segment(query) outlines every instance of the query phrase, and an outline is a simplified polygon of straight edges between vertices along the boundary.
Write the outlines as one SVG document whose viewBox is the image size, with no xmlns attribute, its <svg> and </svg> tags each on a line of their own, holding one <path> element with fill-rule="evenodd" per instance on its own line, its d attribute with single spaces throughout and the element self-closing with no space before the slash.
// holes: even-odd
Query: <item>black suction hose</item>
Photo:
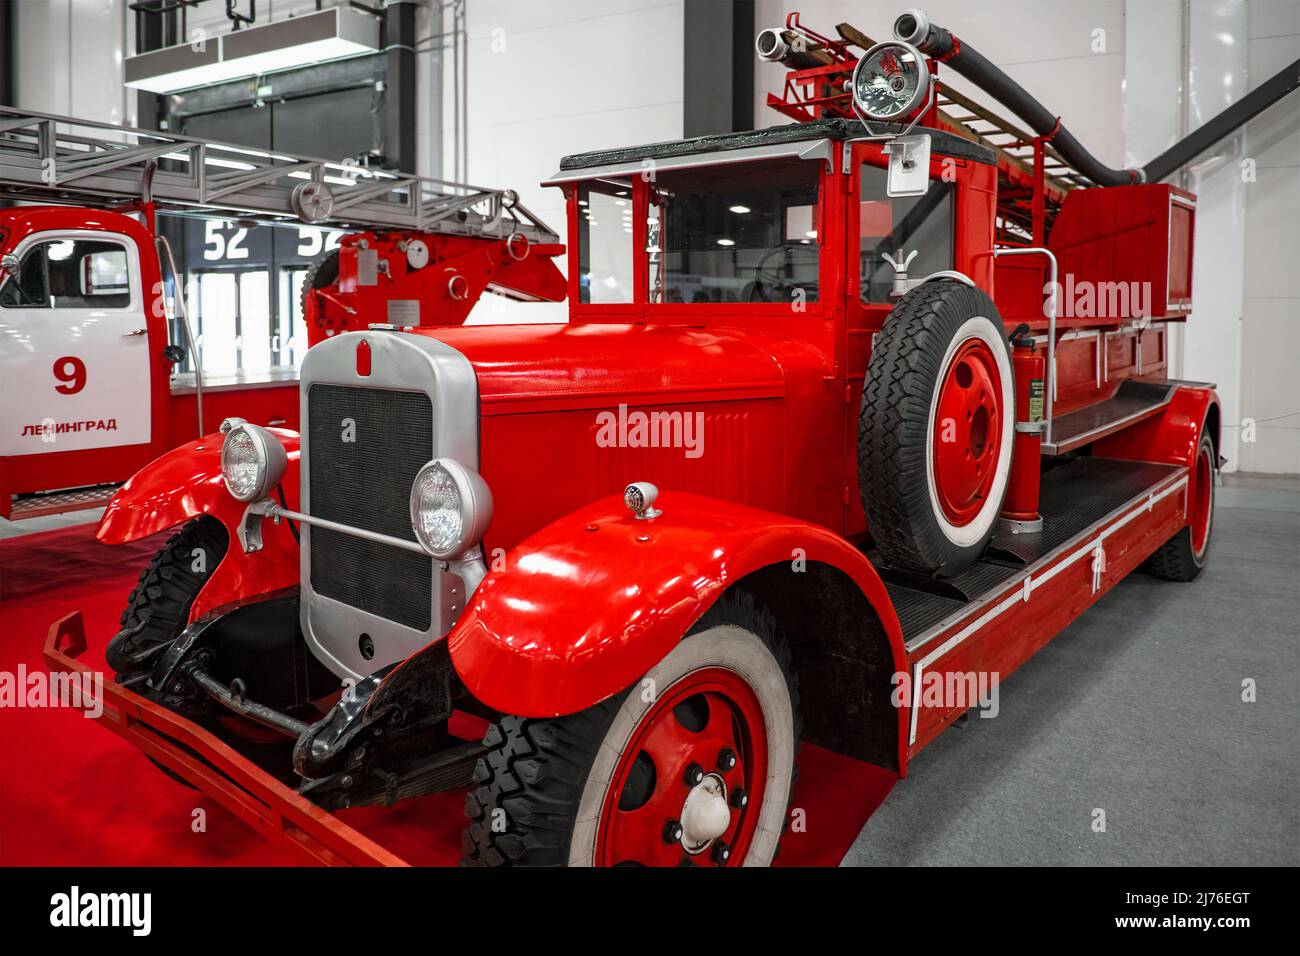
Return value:
<svg viewBox="0 0 1300 956">
<path fill-rule="evenodd" d="M 1133 169 L 1114 169 L 1105 165 L 1084 148 L 1063 124 L 1058 125 L 1058 119 L 1016 82 L 969 45 L 962 42 L 945 29 L 930 22 L 920 10 L 908 10 L 897 18 L 893 29 L 897 38 L 918 48 L 922 53 L 940 60 L 987 92 L 1025 121 L 1035 133 L 1041 136 L 1052 136 L 1052 144 L 1059 154 L 1079 172 L 1097 185 L 1118 186 L 1143 181 L 1143 172 Z"/>
</svg>

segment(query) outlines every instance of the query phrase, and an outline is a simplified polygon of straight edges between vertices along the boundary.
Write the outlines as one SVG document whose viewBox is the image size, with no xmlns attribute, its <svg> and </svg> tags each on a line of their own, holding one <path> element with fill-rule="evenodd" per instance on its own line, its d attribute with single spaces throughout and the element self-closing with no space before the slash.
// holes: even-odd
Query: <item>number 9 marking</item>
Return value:
<svg viewBox="0 0 1300 956">
<path fill-rule="evenodd" d="M 53 367 L 53 374 L 62 384 L 55 386 L 55 391 L 67 395 L 76 394 L 84 388 L 86 383 L 86 368 L 84 363 L 81 359 L 71 356 L 65 356 L 55 360 Z"/>
</svg>

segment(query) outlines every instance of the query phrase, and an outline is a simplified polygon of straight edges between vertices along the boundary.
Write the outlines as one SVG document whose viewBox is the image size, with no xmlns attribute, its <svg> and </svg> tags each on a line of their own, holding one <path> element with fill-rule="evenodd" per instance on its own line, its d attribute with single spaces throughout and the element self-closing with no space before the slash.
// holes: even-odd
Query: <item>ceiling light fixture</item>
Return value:
<svg viewBox="0 0 1300 956">
<path fill-rule="evenodd" d="M 126 58 L 124 71 L 126 87 L 162 94 L 300 67 L 379 50 L 378 21 L 373 17 L 350 7 L 338 7 L 236 31 L 196 44 L 185 43 Z"/>
</svg>

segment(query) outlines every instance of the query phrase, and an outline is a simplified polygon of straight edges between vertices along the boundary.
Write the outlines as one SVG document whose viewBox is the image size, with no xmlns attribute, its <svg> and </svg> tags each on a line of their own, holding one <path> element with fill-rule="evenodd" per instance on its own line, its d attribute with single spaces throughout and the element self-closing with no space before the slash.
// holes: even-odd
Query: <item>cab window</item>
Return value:
<svg viewBox="0 0 1300 956">
<path fill-rule="evenodd" d="M 581 184 L 578 199 L 579 302 L 595 304 L 620 304 L 633 302 L 632 187 L 630 181 L 601 181 Z"/>
<path fill-rule="evenodd" d="M 38 242 L 23 255 L 16 273 L 8 278 L 0 292 L 0 307 L 13 308 L 96 309 L 117 309 L 129 307 L 131 300 L 128 255 L 122 244 L 109 241 L 65 238 Z"/>
<path fill-rule="evenodd" d="M 890 198 L 887 194 L 887 170 L 865 163 L 860 169 L 860 199 L 859 214 L 860 238 L 861 301 L 873 303 L 889 303 L 894 271 L 885 254 L 896 260 L 917 251 L 907 270 L 909 277 L 915 279 L 953 268 L 953 184 L 935 180 L 923 196 Z"/>
<path fill-rule="evenodd" d="M 818 233 L 819 163 L 794 159 L 661 171 L 649 185 L 647 246 L 649 303 L 785 303 L 818 301 L 819 250 Z"/>
</svg>

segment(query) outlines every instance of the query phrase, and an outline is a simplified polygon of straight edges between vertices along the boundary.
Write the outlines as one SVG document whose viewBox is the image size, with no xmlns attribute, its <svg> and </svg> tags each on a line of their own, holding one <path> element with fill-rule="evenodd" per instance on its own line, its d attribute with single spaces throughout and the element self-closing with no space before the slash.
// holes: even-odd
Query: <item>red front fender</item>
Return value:
<svg viewBox="0 0 1300 956">
<path fill-rule="evenodd" d="M 196 620 L 210 611 L 262 594 L 299 584 L 299 551 L 288 525 L 265 522 L 263 550 L 245 555 L 238 543 L 237 528 L 247 506 L 227 493 L 221 477 L 220 457 L 223 435 L 212 433 L 167 452 L 132 476 L 111 500 L 97 528 L 96 537 L 110 545 L 137 540 L 181 524 L 199 515 L 210 515 L 226 526 L 229 542 L 226 554 L 192 605 L 189 620 Z M 289 463 L 282 483 L 290 509 L 298 508 L 299 437 L 296 432 L 273 428 L 269 430 L 285 445 Z"/>
<path fill-rule="evenodd" d="M 469 690 L 481 701 L 502 712 L 523 716 L 555 716 L 579 711 L 627 687 L 660 660 L 729 586 L 762 567 L 803 560 L 833 565 L 849 575 L 877 611 L 891 644 L 896 670 L 906 670 L 900 625 L 879 576 L 859 551 L 827 529 L 791 518 L 688 493 L 664 492 L 659 502 L 664 514 L 652 520 L 635 520 L 617 497 L 602 500 L 557 521 L 523 541 L 505 557 L 505 567 L 489 574 L 477 589 L 467 611 L 448 637 L 452 663 Z"/>
</svg>

